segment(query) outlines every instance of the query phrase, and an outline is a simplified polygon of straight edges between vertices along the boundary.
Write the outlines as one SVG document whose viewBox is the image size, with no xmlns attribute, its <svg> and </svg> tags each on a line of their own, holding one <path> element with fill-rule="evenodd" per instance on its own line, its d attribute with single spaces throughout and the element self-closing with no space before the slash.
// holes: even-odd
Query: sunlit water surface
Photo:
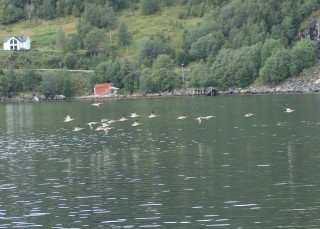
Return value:
<svg viewBox="0 0 320 229">
<path fill-rule="evenodd" d="M 216 97 L 198 97 L 108 100 L 103 101 L 99 108 L 91 106 L 92 101 L 50 102 L 10 104 L 0 104 L 0 228 L 191 228 L 320 228 L 320 94 L 305 95 L 222 96 Z M 124 115 L 130 120 L 112 123 L 109 132 L 91 130 L 87 123 L 93 121 L 99 122 L 103 118 L 117 120 Z M 215 115 L 212 119 L 202 121 L 199 126 L 196 116 Z M 71 122 L 63 123 L 66 113 L 75 119 Z M 291 113 L 283 112 L 287 106 L 297 110 Z M 133 111 L 141 116 L 134 119 L 128 117 Z M 146 117 L 153 111 L 159 116 L 152 119 Z M 135 127 L 130 125 L 137 119 L 142 124 Z M 78 125 L 84 129 L 77 132 L 71 131 Z M 248 118 L 242 117 L 249 112 L 256 114 Z M 186 115 L 187 119 L 177 120 L 179 115 Z"/>
</svg>

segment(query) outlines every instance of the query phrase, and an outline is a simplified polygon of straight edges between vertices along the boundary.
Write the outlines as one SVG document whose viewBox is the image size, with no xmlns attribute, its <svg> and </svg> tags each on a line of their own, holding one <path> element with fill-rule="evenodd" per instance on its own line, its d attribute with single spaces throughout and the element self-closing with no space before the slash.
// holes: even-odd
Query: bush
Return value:
<svg viewBox="0 0 320 229">
<path fill-rule="evenodd" d="M 159 9 L 159 7 L 158 0 L 142 0 L 141 3 L 141 11 L 143 15 L 149 15 L 154 13 L 158 11 Z"/>
<path fill-rule="evenodd" d="M 250 85 L 254 81 L 258 71 L 258 67 L 257 54 L 259 51 L 259 45 L 250 46 L 239 49 L 222 49 L 217 56 L 210 70 L 209 81 L 224 89 L 231 87 L 245 87 Z"/>
<path fill-rule="evenodd" d="M 51 71 L 46 71 L 43 76 L 41 82 L 41 86 L 42 92 L 46 97 L 47 98 L 53 98 L 55 95 L 60 94 L 65 95 L 63 96 L 69 97 L 73 95 L 72 85 L 70 76 L 69 72 L 63 71 L 55 71 L 57 72 Z"/>
<path fill-rule="evenodd" d="M 286 49 L 283 49 L 279 50 L 270 57 L 269 57 L 264 65 L 260 70 L 259 73 L 261 81 L 265 84 L 275 85 L 279 83 L 290 76 L 290 51 Z"/>
</svg>

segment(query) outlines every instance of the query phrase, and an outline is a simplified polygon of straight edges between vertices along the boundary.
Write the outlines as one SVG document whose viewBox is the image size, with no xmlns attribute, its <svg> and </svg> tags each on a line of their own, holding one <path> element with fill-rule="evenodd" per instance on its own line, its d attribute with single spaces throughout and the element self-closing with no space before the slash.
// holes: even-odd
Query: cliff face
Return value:
<svg viewBox="0 0 320 229">
<path fill-rule="evenodd" d="M 307 28 L 299 32 L 298 37 L 296 38 L 300 39 L 304 39 L 302 38 L 313 40 L 316 42 L 318 50 L 318 53 L 320 53 L 320 17 L 315 17 L 311 18 L 310 22 Z"/>
</svg>

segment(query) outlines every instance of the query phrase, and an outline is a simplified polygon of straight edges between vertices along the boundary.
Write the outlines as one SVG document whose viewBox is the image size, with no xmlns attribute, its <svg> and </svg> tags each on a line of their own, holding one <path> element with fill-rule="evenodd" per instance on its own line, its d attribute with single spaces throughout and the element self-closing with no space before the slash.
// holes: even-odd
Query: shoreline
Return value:
<svg viewBox="0 0 320 229">
<path fill-rule="evenodd" d="M 41 96 L 36 99 L 30 95 L 16 96 L 12 98 L 8 98 L 2 97 L 0 103 L 6 104 L 7 103 L 33 102 L 51 101 L 52 102 L 62 101 L 93 100 L 103 100 L 126 99 L 153 98 L 159 98 L 182 97 L 210 97 L 232 95 L 256 95 L 289 94 L 320 94 L 320 88 L 315 90 L 293 90 L 291 89 L 285 90 L 275 87 L 252 87 L 243 89 L 242 88 L 230 89 L 222 91 L 218 91 L 213 95 L 205 95 L 203 94 L 199 95 L 195 94 L 191 94 L 184 91 L 188 91 L 191 89 L 180 89 L 173 92 L 156 93 L 148 94 L 135 93 L 133 94 L 125 94 L 105 95 L 101 95 L 97 96 L 93 95 L 83 96 L 76 96 L 68 98 L 61 95 L 59 95 L 54 98 L 50 99 L 46 99 Z"/>
<path fill-rule="evenodd" d="M 251 85 L 245 88 L 230 88 L 226 90 L 217 90 L 214 88 L 185 88 L 175 89 L 171 92 L 154 93 L 146 94 L 139 93 L 129 94 L 118 94 L 98 95 L 76 96 L 67 98 L 63 95 L 57 95 L 51 99 L 46 99 L 44 95 L 34 94 L 33 93 L 15 96 L 11 98 L 1 97 L 1 103 L 29 102 L 48 101 L 79 100 L 92 100 L 115 99 L 122 99 L 145 98 L 151 98 L 189 96 L 206 96 L 206 92 L 210 91 L 207 96 L 236 95 L 252 95 L 275 94 L 297 94 L 320 93 L 320 71 L 315 71 L 314 70 L 313 74 L 308 73 L 303 74 L 299 77 L 293 77 L 289 79 L 280 85 L 274 86 L 258 85 Z M 205 93 L 195 94 L 195 91 L 199 92 L 203 92 Z M 320 67 L 316 69 L 320 70 Z"/>
</svg>

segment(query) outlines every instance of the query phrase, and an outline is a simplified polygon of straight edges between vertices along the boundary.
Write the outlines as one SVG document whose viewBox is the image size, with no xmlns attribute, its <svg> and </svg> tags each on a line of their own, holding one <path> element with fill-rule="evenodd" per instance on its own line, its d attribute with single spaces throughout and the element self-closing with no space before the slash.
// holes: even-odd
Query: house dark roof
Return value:
<svg viewBox="0 0 320 229">
<path fill-rule="evenodd" d="M 14 36 L 15 39 L 19 40 L 21 42 L 26 42 L 29 37 L 27 36 Z M 5 37 L 3 40 L 3 42 L 6 42 L 12 38 L 13 38 L 13 37 Z"/>
</svg>

